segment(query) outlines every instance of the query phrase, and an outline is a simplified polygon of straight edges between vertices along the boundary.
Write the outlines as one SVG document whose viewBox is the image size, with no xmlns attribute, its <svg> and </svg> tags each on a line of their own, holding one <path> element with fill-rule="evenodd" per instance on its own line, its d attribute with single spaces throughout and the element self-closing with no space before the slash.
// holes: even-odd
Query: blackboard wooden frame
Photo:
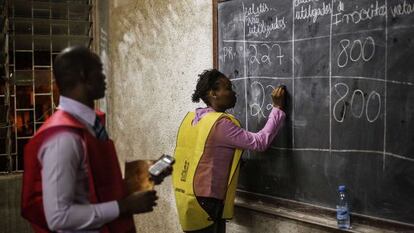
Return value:
<svg viewBox="0 0 414 233">
<path fill-rule="evenodd" d="M 242 208 L 271 215 L 295 220 L 332 229 L 337 229 L 335 217 L 335 209 L 318 206 L 292 200 L 269 196 L 238 189 L 236 200 L 236 208 Z M 379 231 L 414 232 L 414 225 L 396 221 L 359 214 L 352 213 L 352 229 L 346 231 L 348 232 Z M 213 30 L 213 67 L 218 69 L 219 64 L 218 47 L 218 4 L 224 2 L 233 1 L 231 0 L 212 0 Z"/>
</svg>

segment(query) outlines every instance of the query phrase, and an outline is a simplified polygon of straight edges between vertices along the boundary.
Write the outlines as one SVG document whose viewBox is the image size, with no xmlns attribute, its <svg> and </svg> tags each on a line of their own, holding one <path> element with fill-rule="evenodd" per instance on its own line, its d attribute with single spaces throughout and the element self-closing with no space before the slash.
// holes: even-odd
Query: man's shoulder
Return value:
<svg viewBox="0 0 414 233">
<path fill-rule="evenodd" d="M 62 145 L 67 144 L 77 144 L 82 142 L 82 137 L 78 130 L 71 128 L 62 128 L 54 130 L 44 139 L 43 145 L 47 145 L 53 143 L 58 143 Z"/>
<path fill-rule="evenodd" d="M 63 124 L 62 125 L 56 124 L 48 126 L 43 127 L 41 127 L 32 139 L 30 140 L 31 144 L 35 144 L 44 146 L 46 143 L 55 142 L 59 142 L 60 144 L 70 142 L 83 140 L 83 130 L 80 128 L 67 126 Z"/>
<path fill-rule="evenodd" d="M 42 125 L 38 131 L 40 134 L 44 131 L 49 130 L 55 128 L 66 128 L 71 129 L 69 128 L 78 129 L 82 129 L 86 127 L 86 126 L 72 115 L 62 110 L 58 110 Z"/>
</svg>

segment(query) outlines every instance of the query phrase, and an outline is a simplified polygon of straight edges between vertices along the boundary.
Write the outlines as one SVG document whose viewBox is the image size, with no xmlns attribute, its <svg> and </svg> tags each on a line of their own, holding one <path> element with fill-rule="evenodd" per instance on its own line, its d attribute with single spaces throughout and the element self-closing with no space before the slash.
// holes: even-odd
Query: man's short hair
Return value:
<svg viewBox="0 0 414 233">
<path fill-rule="evenodd" d="M 89 69 L 95 61 L 94 59 L 96 55 L 87 48 L 83 46 L 72 46 L 74 47 L 69 47 L 63 50 L 56 58 L 53 65 L 53 72 L 56 83 L 61 93 L 62 92 L 73 89 L 80 81 L 82 77 L 89 74 Z"/>
</svg>

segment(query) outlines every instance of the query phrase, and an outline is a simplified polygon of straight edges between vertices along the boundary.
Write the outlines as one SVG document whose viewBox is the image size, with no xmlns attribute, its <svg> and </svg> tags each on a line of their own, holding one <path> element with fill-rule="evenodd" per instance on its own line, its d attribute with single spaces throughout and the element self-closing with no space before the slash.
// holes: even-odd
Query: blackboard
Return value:
<svg viewBox="0 0 414 233">
<path fill-rule="evenodd" d="M 215 7 L 216 44 L 215 48 L 216 64 L 221 71 L 230 77 L 238 95 L 238 102 L 230 112 L 236 115 L 246 129 L 256 132 L 262 128 L 271 108 L 270 92 L 275 87 L 283 83 L 289 91 L 286 122 L 270 149 L 263 153 L 245 152 L 243 156 L 244 163 L 239 180 L 239 189 L 260 194 L 284 198 L 335 209 L 338 185 L 345 184 L 349 190 L 352 213 L 410 224 L 414 224 L 414 0 L 261 0 L 218 1 Z"/>
</svg>

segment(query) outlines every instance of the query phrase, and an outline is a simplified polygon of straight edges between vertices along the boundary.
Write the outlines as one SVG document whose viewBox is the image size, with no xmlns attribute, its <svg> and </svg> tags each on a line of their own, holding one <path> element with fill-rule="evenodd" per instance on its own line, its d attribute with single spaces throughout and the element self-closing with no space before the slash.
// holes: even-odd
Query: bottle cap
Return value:
<svg viewBox="0 0 414 233">
<path fill-rule="evenodd" d="M 338 187 L 338 191 L 345 191 L 346 188 L 345 185 L 341 185 Z"/>
</svg>

